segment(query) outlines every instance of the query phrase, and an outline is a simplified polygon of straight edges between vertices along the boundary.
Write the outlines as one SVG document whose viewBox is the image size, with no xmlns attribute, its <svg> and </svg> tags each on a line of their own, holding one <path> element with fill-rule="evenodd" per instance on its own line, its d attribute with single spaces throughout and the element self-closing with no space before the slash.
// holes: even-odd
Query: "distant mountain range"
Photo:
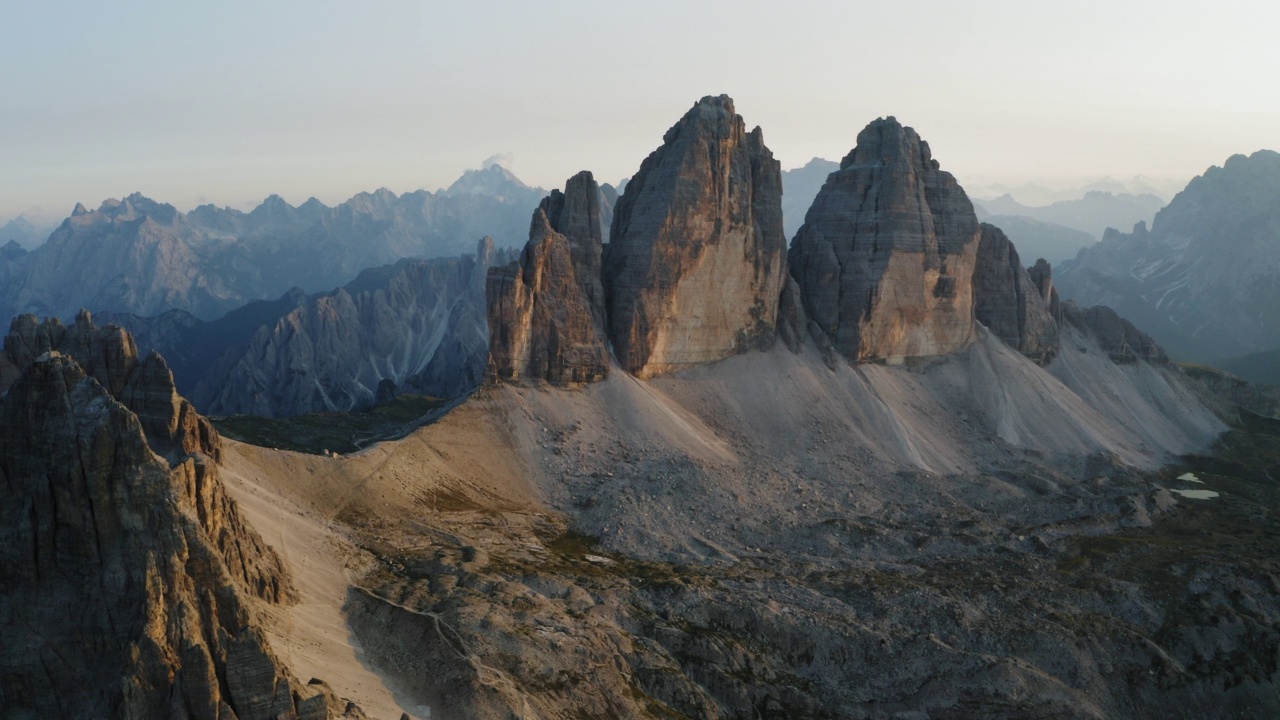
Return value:
<svg viewBox="0 0 1280 720">
<path fill-rule="evenodd" d="M 1114 193 L 1149 194 L 1165 199 L 1173 196 L 1185 186 L 1186 179 L 1160 178 L 1138 175 L 1126 180 L 1104 177 L 1073 187 L 1052 187 L 1034 182 L 1012 185 L 999 183 L 983 186 L 971 185 L 973 194 L 979 198 L 992 198 L 1009 194 L 1019 202 L 1031 206 L 1042 206 L 1065 200 L 1073 200 L 1093 191 L 1098 191 Z"/>
<path fill-rule="evenodd" d="M 0 319 L 24 313 L 68 318 L 81 308 L 149 316 L 180 308 L 203 320 L 212 320 L 250 301 L 278 297 L 294 286 L 308 293 L 329 290 L 352 280 L 361 270 L 413 257 L 426 259 L 470 253 L 479 237 L 492 236 L 499 247 L 522 245 L 527 236 L 529 215 L 545 191 L 529 187 L 497 165 L 468 172 L 448 189 L 437 193 L 420 191 L 398 195 L 386 189 L 357 195 L 333 208 L 313 198 L 296 208 L 274 194 L 249 213 L 204 204 L 187 214 L 136 193 L 121 200 L 107 200 L 95 212 L 79 205 L 42 246 L 28 252 L 14 242 L 0 252 Z"/>
<path fill-rule="evenodd" d="M 178 308 L 150 318 L 124 313 L 97 313 L 97 323 L 119 325 L 132 334 L 142 354 L 155 350 L 167 359 L 179 391 L 204 412 L 220 415 L 244 414 L 274 416 L 354 410 L 372 405 L 382 394 L 412 393 L 451 398 L 475 388 L 483 377 L 488 345 L 484 300 L 486 271 L 492 264 L 510 261 L 514 251 L 497 251 L 491 238 L 483 238 L 475 254 L 429 260 L 404 259 L 392 265 L 367 270 L 336 291 L 310 296 L 295 287 L 275 301 L 253 301 L 215 320 L 206 322 Z"/>
<path fill-rule="evenodd" d="M 1141 221 L 1150 222 L 1154 216 L 1165 204 L 1161 198 L 1150 194 L 1113 193 L 1105 191 L 1089 191 L 1081 198 L 1060 201 L 1039 207 L 1024 205 L 1007 194 L 991 200 L 979 200 L 974 203 L 992 216 L 1017 216 L 1062 226 L 1087 233 L 1099 239 L 1108 228 L 1128 228 Z"/>
<path fill-rule="evenodd" d="M 0 249 L 6 246 L 11 242 L 22 248 L 29 250 L 36 248 L 45 241 L 53 230 L 55 226 L 38 223 L 33 223 L 21 215 L 0 226 Z"/>
<path fill-rule="evenodd" d="M 1058 286 L 1063 296 L 1084 304 L 1107 304 L 1153 335 L 1176 358 L 1212 362 L 1280 348 L 1280 153 L 1261 150 L 1250 156 L 1236 155 L 1191 181 L 1155 218 L 1149 230 L 1145 223 L 1138 223 L 1130 234 L 1110 230 L 1099 244 L 1081 252 L 1077 258 L 1058 267 Z"/>
<path fill-rule="evenodd" d="M 784 233 L 788 239 L 792 238 L 804 222 L 806 213 L 830 173 L 839 170 L 839 162 L 815 157 L 801 167 L 782 172 L 783 197 L 782 202 Z"/>
</svg>

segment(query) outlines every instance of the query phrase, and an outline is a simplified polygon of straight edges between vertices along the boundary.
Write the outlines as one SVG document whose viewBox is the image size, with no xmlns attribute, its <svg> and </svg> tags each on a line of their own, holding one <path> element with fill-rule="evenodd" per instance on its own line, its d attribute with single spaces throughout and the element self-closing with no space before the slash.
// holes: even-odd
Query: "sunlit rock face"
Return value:
<svg viewBox="0 0 1280 720">
<path fill-rule="evenodd" d="M 714 361 L 751 349 L 772 345 L 779 299 L 786 277 L 786 244 L 782 226 L 780 165 L 765 145 L 760 128 L 748 132 L 730 97 L 704 97 L 664 136 L 664 143 L 645 160 L 615 207 L 610 243 L 604 252 L 603 274 L 613 351 L 624 369 L 642 378 L 689 366 Z"/>
<path fill-rule="evenodd" d="M 840 170 L 831 174 L 809 210 L 790 250 L 791 272 L 800 285 L 804 309 L 814 324 L 849 361 L 875 361 L 898 362 L 910 358 L 942 355 L 969 345 L 975 333 L 972 279 L 981 232 L 972 204 L 951 174 L 940 170 L 927 145 L 915 132 L 891 117 L 875 120 L 859 134 L 856 147 L 841 162 Z"/>
</svg>

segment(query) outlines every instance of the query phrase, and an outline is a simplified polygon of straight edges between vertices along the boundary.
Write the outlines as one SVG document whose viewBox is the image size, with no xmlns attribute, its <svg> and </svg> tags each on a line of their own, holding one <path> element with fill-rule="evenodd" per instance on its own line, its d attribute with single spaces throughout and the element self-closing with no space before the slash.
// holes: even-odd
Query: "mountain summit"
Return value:
<svg viewBox="0 0 1280 720">
<path fill-rule="evenodd" d="M 941 170 L 929 147 L 913 129 L 890 117 L 873 121 L 858 136 L 856 147 L 847 155 L 819 192 L 791 246 L 791 272 L 800 285 L 805 311 L 841 354 L 853 361 L 882 360 L 896 362 L 907 358 L 940 355 L 962 348 L 972 340 L 974 329 L 972 276 L 981 232 L 971 203 L 952 175 Z"/>
<path fill-rule="evenodd" d="M 646 159 L 617 202 L 603 267 L 611 340 L 620 365 L 640 377 L 721 359 L 748 349 L 767 347 L 773 342 L 778 297 L 786 278 L 786 243 L 782 225 L 780 166 L 764 143 L 760 127 L 749 132 L 728 96 L 702 98 L 664 135 L 663 144 Z"/>
</svg>

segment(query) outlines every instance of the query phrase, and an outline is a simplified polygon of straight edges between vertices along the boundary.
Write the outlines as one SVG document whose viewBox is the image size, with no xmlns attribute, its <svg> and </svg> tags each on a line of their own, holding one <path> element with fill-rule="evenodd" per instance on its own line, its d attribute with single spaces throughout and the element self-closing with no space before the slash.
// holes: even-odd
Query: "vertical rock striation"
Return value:
<svg viewBox="0 0 1280 720">
<path fill-rule="evenodd" d="M 98 329 L 87 311 L 82 310 L 69 328 L 54 318 L 41 323 L 33 314 L 15 317 L 3 345 L 6 362 L 15 368 L 10 380 L 44 354 L 55 351 L 73 358 L 86 374 L 93 378 L 114 398 L 122 403 L 138 417 L 153 449 L 171 459 L 181 458 L 191 453 L 202 453 L 216 462 L 221 458 L 220 444 L 213 426 L 195 411 L 194 407 L 177 393 L 172 374 L 163 358 L 154 352 L 140 361 L 133 338 L 125 331 L 114 324 Z M 8 385 L 0 376 L 0 393 Z"/>
<path fill-rule="evenodd" d="M 543 381 L 560 386 L 571 386 L 600 380 L 608 376 L 609 355 L 604 333 L 605 314 L 600 273 L 602 246 L 598 187 L 589 172 L 582 172 L 567 181 L 565 192 L 553 191 L 533 214 L 529 239 L 518 261 L 490 271 L 486 290 L 490 333 L 489 376 L 506 381 Z"/>
<path fill-rule="evenodd" d="M 876 361 L 899 362 L 907 358 L 942 355 L 966 346 L 974 335 L 972 276 L 981 234 L 972 204 L 953 177 L 940 169 L 927 144 L 912 130 L 890 117 L 872 122 L 858 136 L 857 144 L 820 190 L 790 248 L 791 272 L 800 285 L 805 312 L 841 354 L 853 362 Z"/>
<path fill-rule="evenodd" d="M 703 97 L 664 137 L 664 143 L 644 161 L 617 203 L 603 270 L 611 342 L 620 365 L 641 378 L 688 366 L 718 360 L 752 348 L 772 345 L 780 293 L 786 278 L 785 238 L 782 227 L 780 166 L 765 145 L 759 127 L 749 133 L 729 97 Z"/>
<path fill-rule="evenodd" d="M 981 235 L 973 279 L 974 307 L 975 318 L 1004 342 L 1041 365 L 1047 364 L 1057 353 L 1059 346 L 1058 327 L 1051 313 L 1050 306 L 1037 283 L 1023 266 L 1014 245 L 999 228 L 983 223 L 981 227 Z M 1039 275 L 1044 280 L 1048 275 Z"/>
<path fill-rule="evenodd" d="M 1048 305 L 1051 316 L 1059 325 L 1062 321 L 1061 306 L 1058 294 L 1053 282 L 1052 268 L 1049 262 L 1041 257 L 1028 271 L 1030 278 L 1035 285 L 1041 297 Z"/>
<path fill-rule="evenodd" d="M 18 375 L 0 395 L 0 619 L 0 715 L 17 718 L 63 717 L 180 718 L 207 720 L 263 720 L 280 717 L 337 717 L 343 709 L 315 689 L 298 683 L 271 651 L 251 612 L 250 598 L 277 604 L 293 597 L 281 559 L 243 522 L 217 476 L 218 435 L 173 390 L 171 374 L 157 354 L 139 362 L 131 336 L 115 327 L 95 328 L 86 312 L 69 328 L 54 320 L 38 323 L 28 316 L 14 321 L 3 355 Z"/>
</svg>

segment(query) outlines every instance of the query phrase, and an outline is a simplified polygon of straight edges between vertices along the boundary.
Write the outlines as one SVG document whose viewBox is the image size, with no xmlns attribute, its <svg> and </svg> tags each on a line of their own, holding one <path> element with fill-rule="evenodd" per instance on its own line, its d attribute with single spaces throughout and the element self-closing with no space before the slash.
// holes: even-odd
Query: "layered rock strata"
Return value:
<svg viewBox="0 0 1280 720">
<path fill-rule="evenodd" d="M 785 238 L 782 225 L 780 165 L 765 145 L 759 127 L 748 133 L 730 97 L 703 97 L 664 137 L 664 143 L 644 161 L 617 204 L 603 267 L 610 336 L 618 362 L 631 373 L 644 378 L 683 367 L 718 360 L 749 349 L 767 347 L 773 343 L 779 296 L 786 278 Z"/>
<path fill-rule="evenodd" d="M 609 353 L 604 331 L 606 319 L 600 274 L 602 246 L 598 190 L 590 172 L 580 173 L 569 180 L 564 193 L 553 191 L 533 214 L 529 239 L 518 261 L 490 271 L 486 289 L 490 338 L 489 376 L 506 381 L 544 381 L 557 386 L 571 386 L 601 380 L 609 374 Z"/>
<path fill-rule="evenodd" d="M 889 117 L 873 121 L 858 136 L 857 144 L 820 190 L 790 248 L 791 272 L 799 284 L 806 313 L 840 353 L 853 362 L 879 361 L 898 362 L 909 358 L 942 355 L 966 346 L 974 336 L 973 274 L 981 232 L 971 203 L 952 175 L 940 170 L 927 145 L 914 130 Z"/>
<path fill-rule="evenodd" d="M 981 227 L 981 235 L 973 281 L 975 318 L 1004 342 L 1041 365 L 1047 364 L 1057 353 L 1059 346 L 1059 332 L 1048 302 L 1042 294 L 1041 287 L 1022 264 L 1016 249 L 1000 228 L 984 223 Z"/>
<path fill-rule="evenodd" d="M 251 612 L 251 597 L 267 603 L 287 602 L 293 594 L 281 559 L 244 523 L 221 483 L 213 460 L 220 452 L 219 436 L 172 391 L 172 380 L 158 355 L 139 362 L 130 336 L 114 326 L 98 330 L 84 313 L 71 328 L 19 318 L 6 341 L 6 361 L 20 373 L 0 396 L 0 613 L 0 714 L 10 718 L 83 717 L 261 720 L 280 717 L 333 718 L 346 712 L 345 705 L 320 685 L 301 685 L 273 654 Z"/>
</svg>

